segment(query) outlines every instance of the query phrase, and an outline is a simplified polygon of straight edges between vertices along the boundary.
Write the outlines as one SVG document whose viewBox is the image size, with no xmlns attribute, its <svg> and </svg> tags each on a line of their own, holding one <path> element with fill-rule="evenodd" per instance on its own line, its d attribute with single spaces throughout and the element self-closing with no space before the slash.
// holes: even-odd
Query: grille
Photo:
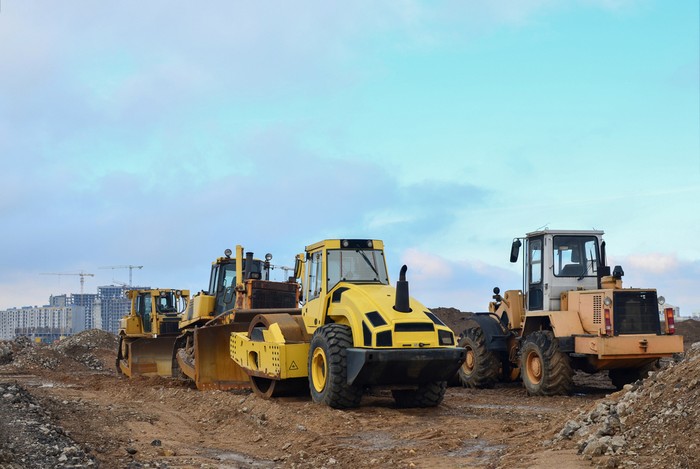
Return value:
<svg viewBox="0 0 700 469">
<path fill-rule="evenodd" d="M 264 308 L 296 308 L 296 285 L 290 284 L 277 285 L 273 288 L 263 282 L 254 282 L 251 295 L 251 308 L 255 309 Z"/>
<path fill-rule="evenodd" d="M 593 324 L 602 324 L 602 295 L 594 295 L 593 300 Z"/>
<path fill-rule="evenodd" d="M 657 296 L 655 291 L 632 291 L 628 292 L 614 292 L 613 296 L 614 316 L 613 320 L 614 324 L 614 335 L 627 334 L 660 334 L 660 321 L 658 309 Z"/>
<path fill-rule="evenodd" d="M 395 332 L 423 332 L 434 331 L 434 323 L 399 323 L 395 325 Z"/>
<path fill-rule="evenodd" d="M 160 326 L 160 330 L 159 334 L 163 335 L 177 333 L 179 329 L 178 328 L 178 324 L 177 320 L 172 322 L 161 322 Z"/>
</svg>

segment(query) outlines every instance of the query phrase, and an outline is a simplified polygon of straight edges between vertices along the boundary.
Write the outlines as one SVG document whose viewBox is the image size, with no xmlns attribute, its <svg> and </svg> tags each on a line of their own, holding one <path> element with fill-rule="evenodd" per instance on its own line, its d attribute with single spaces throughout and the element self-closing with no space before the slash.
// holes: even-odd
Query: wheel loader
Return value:
<svg viewBox="0 0 700 469">
<path fill-rule="evenodd" d="M 606 261 L 606 249 L 602 231 L 543 230 L 529 233 L 524 239 L 516 238 L 511 247 L 510 262 L 517 262 L 521 246 L 525 243 L 523 266 L 523 290 L 508 290 L 502 296 L 496 287 L 488 313 L 477 313 L 460 335 L 459 343 L 467 352 L 466 361 L 457 373 L 463 385 L 471 387 L 489 387 L 499 380 L 514 380 L 520 377 L 529 395 L 547 395 L 566 394 L 571 391 L 574 369 L 592 373 L 607 369 L 613 384 L 617 387 L 644 377 L 661 359 L 683 351 L 683 338 L 675 334 L 673 309 L 664 309 L 662 329 L 659 311 L 665 300 L 654 289 L 622 287 L 623 269 L 617 265 L 611 273 Z"/>
<path fill-rule="evenodd" d="M 118 372 L 130 377 L 138 375 L 155 376 L 171 376 L 172 349 L 179 332 L 179 321 L 189 297 L 189 290 L 161 289 L 135 289 L 126 291 L 127 296 L 131 301 L 130 313 L 120 320 L 116 366 Z"/>
<path fill-rule="evenodd" d="M 231 333 L 231 358 L 249 375 L 255 393 L 266 398 L 297 392 L 310 393 L 313 401 L 336 408 L 350 408 L 359 406 L 363 393 L 370 387 L 389 387 L 397 405 L 403 407 L 436 407 L 443 399 L 447 380 L 455 374 L 465 357 L 465 349 L 456 346 L 453 332 L 425 306 L 409 296 L 405 265 L 395 288 L 390 285 L 382 241 L 367 239 L 329 239 L 307 246 L 304 253 L 296 256 L 295 277 L 301 281 L 303 307 L 300 316 L 281 311 L 260 314 L 253 318 L 246 332 Z"/>
<path fill-rule="evenodd" d="M 247 331 L 251 320 L 258 314 L 271 309 L 293 315 L 302 313 L 298 307 L 299 287 L 294 281 L 278 282 L 269 280 L 271 254 L 267 254 L 265 260 L 255 259 L 250 251 L 243 258 L 243 249 L 239 244 L 234 258 L 230 249 L 212 263 L 210 279 L 208 290 L 197 293 L 189 302 L 179 324 L 180 335 L 174 343 L 171 356 L 173 376 L 193 380 L 199 390 L 218 389 L 222 390 L 250 388 L 250 381 L 247 374 L 230 358 L 229 349 L 230 336 L 232 332 Z"/>
</svg>

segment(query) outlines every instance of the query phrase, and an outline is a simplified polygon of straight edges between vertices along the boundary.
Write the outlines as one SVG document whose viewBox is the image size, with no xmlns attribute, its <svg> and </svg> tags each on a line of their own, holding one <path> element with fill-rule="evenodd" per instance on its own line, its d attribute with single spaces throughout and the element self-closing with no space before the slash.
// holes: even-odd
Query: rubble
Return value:
<svg viewBox="0 0 700 469">
<path fill-rule="evenodd" d="M 588 459 L 602 458 L 601 467 L 614 467 L 635 466 L 641 463 L 673 468 L 693 467 L 697 448 L 696 436 L 700 430 L 700 341 L 691 346 L 679 362 L 667 361 L 665 368 L 650 374 L 649 378 L 626 385 L 622 391 L 613 394 L 595 404 L 593 408 L 582 412 L 574 419 L 568 421 L 555 438 L 555 443 L 570 440 L 576 443 L 579 453 Z"/>
<path fill-rule="evenodd" d="M 39 468 L 61 468 L 96 467 L 95 459 L 69 437 L 61 427 L 53 424 L 49 413 L 39 405 L 29 393 L 20 385 L 0 382 L 0 467 L 17 469 L 26 467 Z"/>
<path fill-rule="evenodd" d="M 105 331 L 94 329 L 90 329 L 66 338 L 53 344 L 34 343 L 31 339 L 25 336 L 20 336 L 12 341 L 0 341 L 0 365 L 10 364 L 18 369 L 31 370 L 38 368 L 57 371 L 66 371 L 75 370 L 76 361 L 89 370 L 102 371 L 111 368 L 113 361 L 113 352 L 117 346 L 117 340 L 115 335 Z"/>
</svg>

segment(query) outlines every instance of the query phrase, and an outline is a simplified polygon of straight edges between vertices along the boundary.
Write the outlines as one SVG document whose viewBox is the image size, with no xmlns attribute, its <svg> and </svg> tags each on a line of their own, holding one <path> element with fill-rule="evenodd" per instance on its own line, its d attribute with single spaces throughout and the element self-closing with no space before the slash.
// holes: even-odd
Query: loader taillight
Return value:
<svg viewBox="0 0 700 469">
<path fill-rule="evenodd" d="M 605 307 L 604 311 L 605 329 L 605 335 L 613 336 L 612 335 L 612 323 L 610 309 Z"/>
<path fill-rule="evenodd" d="M 673 308 L 665 308 L 664 311 L 666 322 L 666 332 L 669 336 L 675 334 L 675 323 L 674 312 Z"/>
</svg>

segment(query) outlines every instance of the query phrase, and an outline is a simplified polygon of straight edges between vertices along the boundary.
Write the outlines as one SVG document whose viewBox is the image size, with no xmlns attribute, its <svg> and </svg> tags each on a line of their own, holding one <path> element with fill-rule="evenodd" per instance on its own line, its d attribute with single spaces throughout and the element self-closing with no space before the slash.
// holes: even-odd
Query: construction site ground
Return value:
<svg viewBox="0 0 700 469">
<path fill-rule="evenodd" d="M 263 468 L 288 467 L 313 468 L 402 467 L 406 468 L 509 467 L 698 467 L 692 457 L 697 451 L 688 435 L 697 434 L 700 366 L 678 356 L 662 373 L 617 393 L 605 373 L 593 375 L 577 374 L 574 395 L 555 397 L 528 397 L 519 382 L 482 390 L 450 387 L 440 407 L 424 409 L 398 409 L 387 390 L 364 397 L 359 409 L 337 410 L 314 404 L 305 396 L 264 400 L 245 390 L 199 392 L 189 383 L 167 378 L 126 378 L 114 372 L 115 335 L 91 329 L 53 345 L 36 345 L 25 339 L 0 343 L 0 467 L 148 467 Z M 687 344 L 700 339 L 698 322 L 686 320 Z M 464 317 L 455 310 L 441 310 L 443 318 L 456 329 Z M 648 423 L 660 405 L 657 421 Z M 616 417 L 618 426 L 608 425 Z"/>
</svg>

